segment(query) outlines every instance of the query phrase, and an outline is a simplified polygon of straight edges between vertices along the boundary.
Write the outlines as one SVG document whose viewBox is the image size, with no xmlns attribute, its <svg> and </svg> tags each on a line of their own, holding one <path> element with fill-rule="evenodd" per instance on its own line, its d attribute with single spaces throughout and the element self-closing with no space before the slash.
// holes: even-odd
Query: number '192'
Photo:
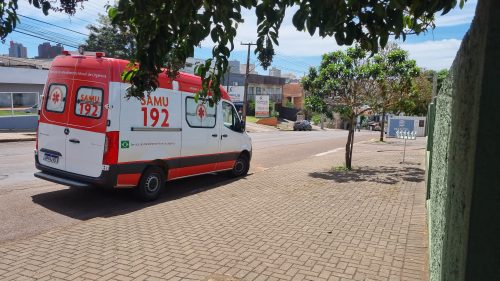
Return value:
<svg viewBox="0 0 500 281">
<path fill-rule="evenodd" d="M 147 128 L 149 121 L 147 120 L 151 119 L 151 123 L 150 126 L 154 127 L 159 123 L 160 119 L 163 120 L 160 126 L 163 127 L 169 127 L 168 119 L 169 115 L 168 110 L 164 108 L 162 110 L 161 108 L 161 113 L 160 115 L 160 110 L 158 108 L 151 108 L 148 113 L 148 108 L 146 107 L 141 107 L 141 111 L 143 112 L 143 125 Z M 161 114 L 163 118 L 160 118 Z"/>
</svg>

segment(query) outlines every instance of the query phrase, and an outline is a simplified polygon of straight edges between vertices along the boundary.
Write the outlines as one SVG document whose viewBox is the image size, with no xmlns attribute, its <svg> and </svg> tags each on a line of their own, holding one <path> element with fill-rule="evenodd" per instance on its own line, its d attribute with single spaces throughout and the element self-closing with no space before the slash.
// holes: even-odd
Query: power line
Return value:
<svg viewBox="0 0 500 281">
<path fill-rule="evenodd" d="M 34 26 L 27 24 L 22 24 L 17 27 L 18 28 L 25 31 L 25 32 L 29 32 L 38 35 L 46 37 L 54 37 L 58 40 L 59 39 L 63 39 L 63 40 L 75 43 L 76 42 L 81 44 L 82 38 L 78 38 L 66 35 L 58 32 L 54 32 L 46 29 L 35 26 Z"/>
<path fill-rule="evenodd" d="M 291 57 L 286 55 L 280 54 L 276 54 L 276 56 L 281 57 L 284 61 L 285 59 L 287 60 L 291 60 L 297 63 L 303 62 L 301 63 L 305 64 L 309 64 L 309 62 L 306 62 L 306 61 L 296 57 Z"/>
<path fill-rule="evenodd" d="M 280 55 L 276 54 L 275 57 L 277 60 L 281 60 L 287 63 L 292 64 L 295 66 L 300 67 L 304 67 L 304 64 L 297 62 L 291 61 L 286 59 Z"/>
<path fill-rule="evenodd" d="M 51 42 L 60 44 L 66 46 L 74 48 L 78 48 L 78 46 L 76 46 L 60 42 L 52 39 L 44 38 L 44 37 L 31 34 L 26 33 L 18 30 L 14 30 L 14 32 L 17 32 L 25 35 L 35 37 L 44 40 L 49 41 Z"/>
<path fill-rule="evenodd" d="M 43 21 L 30 17 L 19 14 L 18 15 L 25 18 L 26 18 L 49 25 L 63 29 L 69 31 L 80 34 L 86 36 L 88 36 L 88 34 L 86 34 L 70 29 L 53 24 L 45 21 Z"/>
<path fill-rule="evenodd" d="M 19 30 L 25 32 L 29 34 L 34 35 L 55 41 L 64 43 L 68 43 L 70 45 L 79 45 L 83 43 L 83 40 L 79 40 L 71 38 L 65 38 L 65 36 L 59 35 L 59 34 L 37 29 L 29 29 L 22 27 L 18 27 Z"/>
</svg>

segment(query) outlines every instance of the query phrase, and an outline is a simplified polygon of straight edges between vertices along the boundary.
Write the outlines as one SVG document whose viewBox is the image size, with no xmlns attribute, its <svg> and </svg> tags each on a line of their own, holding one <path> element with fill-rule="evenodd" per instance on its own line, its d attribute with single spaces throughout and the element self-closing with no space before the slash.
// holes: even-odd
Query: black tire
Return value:
<svg viewBox="0 0 500 281">
<path fill-rule="evenodd" d="M 160 195 L 162 188 L 165 183 L 165 176 L 164 172 L 159 166 L 153 166 L 146 169 L 142 174 L 141 179 L 137 188 L 137 193 L 139 198 L 144 201 L 152 201 L 157 199 Z"/>
<path fill-rule="evenodd" d="M 235 162 L 233 169 L 228 172 L 229 176 L 234 178 L 238 177 L 242 177 L 248 174 L 249 166 L 250 166 L 249 159 L 245 154 L 241 154 Z"/>
</svg>

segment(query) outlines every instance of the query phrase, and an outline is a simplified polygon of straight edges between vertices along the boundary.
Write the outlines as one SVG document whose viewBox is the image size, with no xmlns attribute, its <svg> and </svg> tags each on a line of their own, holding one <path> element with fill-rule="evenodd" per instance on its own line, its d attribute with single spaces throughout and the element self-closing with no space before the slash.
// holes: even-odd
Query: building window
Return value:
<svg viewBox="0 0 500 281">
<path fill-rule="evenodd" d="M 256 95 L 261 95 L 261 88 L 260 87 L 256 87 Z"/>
</svg>

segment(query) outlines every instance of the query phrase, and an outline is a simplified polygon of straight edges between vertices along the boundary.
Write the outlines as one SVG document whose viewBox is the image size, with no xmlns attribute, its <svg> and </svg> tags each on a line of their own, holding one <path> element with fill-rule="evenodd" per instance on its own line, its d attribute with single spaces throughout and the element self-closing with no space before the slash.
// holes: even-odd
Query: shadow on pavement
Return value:
<svg viewBox="0 0 500 281">
<path fill-rule="evenodd" d="M 422 169 L 414 167 L 393 167 L 387 166 L 371 167 L 366 166 L 362 167 L 356 167 L 351 171 L 340 171 L 318 172 L 313 172 L 308 175 L 314 178 L 319 178 L 327 180 L 332 180 L 339 183 L 352 182 L 373 182 L 385 184 L 394 184 L 402 180 L 412 182 L 420 182 L 424 180 L 425 171 Z"/>
<path fill-rule="evenodd" d="M 124 214 L 136 211 L 146 207 L 155 205 L 174 200 L 202 192 L 231 183 L 238 179 L 230 179 L 223 175 L 213 174 L 205 175 L 168 182 L 159 199 L 153 202 L 143 202 L 135 196 L 135 189 L 117 189 L 93 188 L 67 188 L 56 191 L 40 194 L 32 196 L 33 202 L 50 210 L 75 219 L 86 220 L 98 217 L 110 217 Z"/>
</svg>

